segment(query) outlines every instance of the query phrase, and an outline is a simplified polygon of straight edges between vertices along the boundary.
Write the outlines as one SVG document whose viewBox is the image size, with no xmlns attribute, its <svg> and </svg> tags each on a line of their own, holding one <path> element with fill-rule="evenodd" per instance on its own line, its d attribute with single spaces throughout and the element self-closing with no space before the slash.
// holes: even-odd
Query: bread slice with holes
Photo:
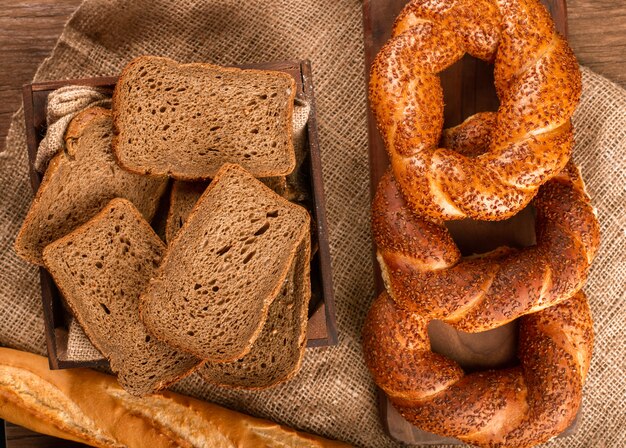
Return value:
<svg viewBox="0 0 626 448">
<path fill-rule="evenodd" d="M 276 71 L 244 70 L 199 63 L 181 64 L 164 57 L 142 56 L 130 62 L 122 72 L 113 94 L 113 108 L 116 133 L 113 144 L 120 165 L 132 172 L 142 174 L 167 175 L 180 180 L 202 180 L 214 177 L 222 164 L 228 162 L 239 163 L 257 177 L 288 175 L 295 168 L 295 155 L 292 140 L 292 118 L 296 88 L 294 79 L 288 74 Z"/>
<path fill-rule="evenodd" d="M 168 244 L 173 240 L 175 236 L 182 227 L 194 206 L 208 186 L 208 182 L 196 182 L 174 181 L 172 187 L 170 195 L 170 204 L 166 224 L 165 237 Z"/>
<path fill-rule="evenodd" d="M 168 244 L 173 240 L 176 234 L 182 227 L 192 209 L 208 185 L 208 182 L 196 182 L 174 181 L 170 195 L 170 204 L 166 222 L 165 237 Z M 287 185 L 285 176 L 278 176 L 276 177 L 260 178 L 259 180 L 278 194 L 284 197 Z"/>
<path fill-rule="evenodd" d="M 93 107 L 85 110 L 77 115 L 70 123 L 65 135 L 65 151 L 56 155 L 51 161 L 16 239 L 14 247 L 17 254 L 28 261 L 39 265 L 43 264 L 42 253 L 45 246 L 68 233 L 94 216 L 114 197 L 123 197 L 133 202 L 145 218 L 150 220 L 158 207 L 159 200 L 166 187 L 167 178 L 156 178 L 136 175 L 123 170 L 117 164 L 111 151 L 112 123 L 110 110 L 98 107 Z"/>
<path fill-rule="evenodd" d="M 279 294 L 269 308 L 268 316 L 260 335 L 247 355 L 237 361 L 228 363 L 207 363 L 198 371 L 207 382 L 223 386 L 245 389 L 261 389 L 271 387 L 289 380 L 297 374 L 301 365 L 307 341 L 306 337 L 308 310 L 308 306 L 311 294 L 310 279 L 310 236 L 306 234 L 299 246 L 288 276 L 283 283 Z"/>
<path fill-rule="evenodd" d="M 163 243 L 135 207 L 127 200 L 118 198 L 111 201 L 93 218 L 69 234 L 47 246 L 43 253 L 44 263 L 63 295 L 67 304 L 93 344 L 110 362 L 111 369 L 117 373 L 120 384 L 129 392 L 135 395 L 145 395 L 164 388 L 196 369 L 202 361 L 186 353 L 175 350 L 148 334 L 139 317 L 139 297 L 156 271 L 166 249 Z"/>
<path fill-rule="evenodd" d="M 289 202 L 275 193 L 237 164 L 225 164 L 198 201 L 179 233 L 172 242 L 161 266 L 141 299 L 141 316 L 149 332 L 170 345 L 187 351 L 202 359 L 218 362 L 234 361 L 247 354 L 260 332 L 266 320 L 269 307 L 277 296 L 288 273 L 299 244 L 309 229 L 309 215 L 305 209 Z"/>
</svg>

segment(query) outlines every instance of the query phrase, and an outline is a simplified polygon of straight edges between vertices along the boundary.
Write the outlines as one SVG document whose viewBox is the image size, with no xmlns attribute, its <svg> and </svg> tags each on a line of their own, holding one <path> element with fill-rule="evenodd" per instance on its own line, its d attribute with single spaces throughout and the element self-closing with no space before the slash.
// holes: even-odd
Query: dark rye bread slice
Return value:
<svg viewBox="0 0 626 448">
<path fill-rule="evenodd" d="M 92 343 L 110 362 L 111 369 L 117 373 L 120 384 L 129 392 L 135 395 L 145 395 L 164 388 L 193 371 L 202 361 L 186 353 L 175 350 L 148 334 L 139 317 L 139 296 L 156 270 L 166 249 L 163 243 L 135 207 L 125 199 L 114 199 L 99 213 L 84 225 L 46 247 L 43 256 L 45 264 L 65 298 L 66 302 Z"/>
<path fill-rule="evenodd" d="M 300 368 L 306 347 L 306 335 L 309 299 L 311 295 L 309 267 L 310 251 L 310 235 L 306 234 L 298 249 L 288 276 L 283 283 L 280 293 L 269 308 L 268 316 L 260 335 L 247 355 L 237 361 L 228 363 L 207 363 L 198 371 L 207 382 L 223 386 L 246 389 L 260 389 L 270 387 L 289 380 L 297 374 Z"/>
<path fill-rule="evenodd" d="M 189 352 L 202 359 L 220 362 L 236 360 L 247 353 L 258 336 L 266 319 L 269 307 L 279 293 L 293 260 L 298 246 L 309 229 L 309 216 L 305 209 L 289 202 L 272 191 L 237 164 L 225 164 L 194 207 L 183 227 L 171 243 L 163 262 L 141 299 L 141 316 L 150 333 L 173 346 Z"/>
<path fill-rule="evenodd" d="M 51 161 L 16 239 L 14 247 L 18 255 L 35 264 L 43 265 L 42 252 L 45 246 L 70 232 L 94 216 L 113 198 L 122 197 L 132 201 L 146 219 L 150 220 L 158 207 L 159 199 L 166 187 L 167 178 L 155 178 L 136 175 L 123 170 L 117 164 L 111 151 L 112 123 L 110 110 L 94 106 L 78 114 L 70 123 L 65 135 L 66 150 L 56 155 Z"/>
<path fill-rule="evenodd" d="M 165 234 L 166 242 L 171 242 L 186 220 L 192 209 L 208 185 L 208 182 L 196 182 L 174 181 L 170 196 L 170 204 L 167 218 Z M 283 176 L 260 178 L 259 180 L 278 194 L 283 196 L 286 190 L 286 178 Z"/>
<path fill-rule="evenodd" d="M 122 72 L 113 94 L 114 123 L 116 130 L 113 146 L 120 165 L 134 173 L 167 175 L 180 180 L 202 180 L 214 177 L 221 165 L 227 162 L 239 163 L 257 177 L 288 175 L 295 168 L 295 155 L 292 140 L 292 117 L 296 88 L 294 79 L 286 73 L 274 71 L 244 70 L 199 63 L 181 64 L 164 57 L 142 56 L 131 61 Z"/>
</svg>

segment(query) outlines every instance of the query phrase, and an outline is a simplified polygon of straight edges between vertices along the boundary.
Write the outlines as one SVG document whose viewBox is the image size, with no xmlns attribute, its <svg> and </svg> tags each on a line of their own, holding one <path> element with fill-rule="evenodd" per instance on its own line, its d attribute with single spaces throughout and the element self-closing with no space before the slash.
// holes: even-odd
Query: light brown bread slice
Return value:
<svg viewBox="0 0 626 448">
<path fill-rule="evenodd" d="M 151 221 L 150 222 L 151 226 L 155 232 L 161 239 L 162 241 L 166 242 L 166 229 L 167 223 L 170 207 L 170 199 L 172 186 L 173 182 L 168 182 L 165 192 L 160 199 L 159 204 Z"/>
<path fill-rule="evenodd" d="M 297 374 L 300 368 L 306 347 L 306 335 L 309 299 L 311 295 L 310 280 L 310 235 L 307 233 L 299 247 L 287 278 L 283 283 L 280 293 L 270 306 L 267 319 L 258 338 L 247 355 L 237 361 L 228 363 L 206 363 L 199 371 L 203 378 L 209 382 L 223 386 L 247 389 L 260 389 L 270 387 L 289 380 Z"/>
<path fill-rule="evenodd" d="M 174 181 L 170 195 L 170 205 L 167 218 L 165 234 L 167 243 L 170 243 L 183 225 L 194 206 L 208 186 L 208 182 L 196 182 Z"/>
<path fill-rule="evenodd" d="M 187 221 L 172 242 L 156 277 L 152 279 L 141 301 L 141 316 L 150 333 L 173 346 L 188 351 L 202 359 L 220 362 L 236 360 L 247 353 L 258 336 L 265 321 L 269 307 L 279 293 L 293 260 L 298 246 L 309 229 L 309 216 L 305 209 L 289 202 L 272 191 L 237 164 L 225 164 L 195 206 Z"/>
<path fill-rule="evenodd" d="M 70 123 L 65 135 L 66 150 L 56 155 L 51 161 L 25 219 L 14 245 L 17 254 L 28 261 L 39 265 L 43 264 L 42 253 L 45 246 L 68 233 L 94 216 L 114 197 L 123 197 L 133 202 L 147 220 L 151 219 L 158 205 L 159 199 L 166 187 L 167 178 L 153 178 L 129 173 L 118 166 L 111 152 L 112 124 L 110 110 L 94 106 L 78 114 Z"/>
<path fill-rule="evenodd" d="M 129 392 L 136 395 L 145 395 L 161 389 L 185 376 L 196 368 L 201 361 L 187 353 L 176 351 L 147 333 L 139 317 L 139 296 L 156 270 L 166 249 L 163 243 L 135 207 L 126 199 L 114 199 L 99 213 L 89 221 L 64 237 L 47 246 L 44 250 L 43 257 L 45 264 L 65 298 L 66 302 L 92 343 L 110 362 L 111 369 L 117 373 L 120 384 Z"/>
<path fill-rule="evenodd" d="M 167 243 L 171 242 L 186 220 L 192 209 L 208 185 L 208 182 L 196 182 L 174 181 L 170 196 L 170 205 L 168 213 L 165 234 Z M 283 176 L 260 178 L 259 180 L 278 194 L 283 196 L 286 190 L 286 178 Z"/>
<path fill-rule="evenodd" d="M 180 64 L 168 58 L 143 56 L 132 60 L 122 72 L 113 94 L 114 123 L 116 130 L 113 146 L 120 165 L 132 172 L 146 174 L 168 175 L 180 180 L 200 180 L 213 178 L 224 162 L 239 163 L 257 177 L 288 175 L 295 168 L 295 155 L 292 140 L 292 116 L 296 88 L 294 79 L 286 73 L 273 71 L 245 70 L 198 63 Z"/>
</svg>

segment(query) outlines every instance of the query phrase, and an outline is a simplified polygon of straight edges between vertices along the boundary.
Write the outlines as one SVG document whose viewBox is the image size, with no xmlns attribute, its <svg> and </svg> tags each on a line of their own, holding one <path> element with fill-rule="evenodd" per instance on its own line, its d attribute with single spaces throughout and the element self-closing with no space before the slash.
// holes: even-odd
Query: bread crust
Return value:
<svg viewBox="0 0 626 448">
<path fill-rule="evenodd" d="M 139 56 L 128 63 L 122 71 L 113 93 L 112 104 L 114 131 L 112 144 L 115 157 L 119 165 L 128 171 L 137 174 L 152 176 L 169 176 L 177 180 L 186 181 L 203 181 L 211 179 L 214 173 L 208 173 L 202 176 L 195 176 L 173 168 L 165 172 L 156 172 L 149 168 L 143 168 L 127 161 L 124 156 L 119 137 L 124 132 L 123 121 L 120 117 L 120 111 L 122 107 L 121 95 L 120 91 L 130 78 L 130 74 L 137 65 L 143 64 L 147 61 L 159 61 L 168 65 L 175 65 L 181 68 L 195 67 L 217 69 L 227 73 L 250 73 L 269 74 L 283 77 L 290 81 L 291 85 L 284 131 L 285 135 L 288 136 L 287 142 L 288 146 L 286 155 L 288 159 L 283 170 L 254 172 L 256 177 L 262 177 L 285 176 L 291 173 L 295 167 L 296 161 L 292 138 L 292 121 L 296 91 L 295 80 L 289 74 L 282 72 L 252 69 L 243 69 L 232 67 L 224 67 L 207 63 L 179 63 L 167 57 L 147 56 Z M 236 159 L 231 161 L 231 163 L 237 163 Z"/>
<path fill-rule="evenodd" d="M 190 211 L 181 208 L 185 202 L 190 200 L 194 201 L 195 204 L 209 184 L 202 182 L 190 184 L 180 181 L 174 181 L 172 187 L 170 194 L 170 200 L 166 223 L 165 235 L 167 244 L 172 242 L 178 232 L 183 226 L 175 222 L 177 217 L 184 223 L 188 218 Z"/>
<path fill-rule="evenodd" d="M 63 180 L 55 177 L 62 163 L 66 162 L 74 158 L 76 154 L 74 146 L 84 133 L 94 121 L 111 117 L 111 111 L 101 107 L 92 107 L 82 111 L 71 120 L 66 131 L 64 151 L 58 153 L 51 160 L 45 173 L 14 243 L 14 249 L 19 256 L 33 264 L 43 266 L 43 261 L 41 253 L 37 247 L 27 247 L 29 239 L 34 239 L 39 231 L 36 220 L 40 219 L 40 215 L 47 212 L 48 204 L 44 204 L 46 192 L 53 187 L 55 182 L 63 182 Z M 167 183 L 165 178 L 156 191 L 155 198 L 148 198 L 153 203 L 148 209 L 148 215 L 146 219 L 150 220 L 156 211 L 159 198 L 165 190 Z M 72 188 L 67 185 L 67 189 Z"/>
<path fill-rule="evenodd" d="M 593 327 L 587 300 L 580 290 L 599 245 L 599 226 L 578 169 L 570 161 L 562 171 L 543 184 L 535 198 L 537 245 L 519 250 L 503 247 L 486 254 L 463 258 L 442 220 L 432 220 L 432 214 L 415 212 L 407 203 L 406 197 L 393 172 L 387 172 L 380 181 L 372 206 L 372 229 L 386 291 L 375 300 L 366 318 L 363 334 L 365 360 L 374 380 L 389 396 L 392 403 L 409 422 L 427 431 L 456 438 L 481 447 L 525 448 L 542 443 L 562 432 L 573 420 L 580 405 L 582 389 L 590 362 L 593 342 Z M 455 362 L 430 351 L 427 327 L 431 319 L 439 319 L 463 331 L 479 332 L 500 326 L 521 316 L 518 351 L 521 366 L 508 369 L 465 374 Z M 496 136 L 491 127 L 498 116 L 492 113 L 481 113 L 471 117 L 459 126 L 444 131 L 444 143 L 449 149 L 473 161 L 486 154 Z"/>
<path fill-rule="evenodd" d="M 480 332 L 500 326 L 525 314 L 533 313 L 567 299 L 582 287 L 599 246 L 600 238 L 599 224 L 577 168 L 570 162 L 565 169 L 542 186 L 533 203 L 537 212 L 536 225 L 537 245 L 519 250 L 502 247 L 490 253 L 462 259 L 460 251 L 443 223 L 434 222 L 411 211 L 392 173 L 386 173 L 379 184 L 372 206 L 372 230 L 377 249 L 377 256 L 386 288 L 393 299 L 402 307 L 432 318 L 440 319 L 460 330 L 468 332 Z M 447 130 L 446 135 L 457 151 L 471 150 L 478 154 L 489 142 L 483 131 L 490 117 L 475 117 L 461 126 Z"/>
<path fill-rule="evenodd" d="M 48 434 L 101 447 L 118 447 L 141 448 L 146 447 L 163 448 L 225 445 L 239 447 L 263 446 L 269 442 L 291 446 L 305 445 L 315 447 L 343 447 L 348 445 L 304 433 L 264 420 L 247 416 L 209 403 L 170 392 L 155 394 L 142 399 L 134 397 L 125 392 L 111 376 L 86 369 L 49 370 L 47 360 L 40 356 L 6 348 L 0 348 L 0 417 L 5 419 Z M 60 398 L 70 406 L 78 411 L 70 415 L 50 408 L 48 404 L 51 397 Z M 96 427 L 83 425 L 85 421 L 92 421 Z M 8 376 L 3 369 L 11 369 L 13 373 Z M 8 395 L 15 398 L 9 402 Z M 26 384 L 29 392 L 24 390 Z"/>
<path fill-rule="evenodd" d="M 298 337 L 294 342 L 299 348 L 299 353 L 295 363 L 280 377 L 261 386 L 237 385 L 224 382 L 215 381 L 213 377 L 206 373 L 207 364 L 199 369 L 200 375 L 208 382 L 218 386 L 236 390 L 262 390 L 280 385 L 289 381 L 295 377 L 299 372 L 303 361 L 307 342 L 308 312 L 308 305 L 311 297 L 310 274 L 310 264 L 311 250 L 310 235 L 306 234 L 301 242 L 298 246 L 297 252 L 293 262 L 293 275 L 287 277 L 286 281 L 292 282 L 294 286 L 294 294 L 298 296 L 295 300 L 301 302 L 300 311 L 300 315 L 296 318 L 300 324 Z M 249 354 L 255 353 L 254 343 Z"/>
<path fill-rule="evenodd" d="M 435 220 L 450 220 L 468 218 L 483 220 L 501 220 L 512 216 L 528 204 L 542 184 L 559 173 L 569 160 L 573 140 L 570 119 L 579 101 L 581 90 L 581 77 L 577 62 L 565 39 L 557 33 L 547 11 L 537 0 L 438 0 L 432 1 L 412 0 L 402 11 L 395 22 L 392 37 L 380 51 L 372 65 L 369 86 L 370 104 L 390 159 L 394 176 L 410 207 L 416 212 Z M 438 75 L 466 53 L 488 61 L 495 61 L 495 83 L 500 103 L 487 153 L 471 157 L 439 146 L 443 121 L 443 93 Z"/>
<path fill-rule="evenodd" d="M 518 351 L 521 366 L 510 368 L 465 374 L 457 363 L 441 355 L 432 352 L 427 330 L 430 318 L 400 308 L 384 291 L 374 302 L 366 318 L 363 330 L 363 345 L 366 364 L 378 386 L 386 392 L 394 406 L 411 423 L 427 431 L 444 436 L 457 438 L 470 444 L 482 447 L 526 448 L 545 442 L 565 430 L 576 416 L 582 397 L 582 390 L 590 363 L 593 344 L 593 324 L 587 300 L 582 291 L 560 304 L 522 318 Z"/>
<path fill-rule="evenodd" d="M 65 156 L 63 152 L 58 152 L 50 161 L 27 214 L 15 240 L 14 249 L 18 255 L 30 263 L 42 266 L 44 261 L 41 258 L 34 255 L 33 251 L 29 250 L 25 247 L 25 242 L 35 219 L 36 211 L 40 206 L 44 192 L 49 188 L 62 160 Z M 83 131 L 92 120 L 101 117 L 106 117 L 110 115 L 110 111 L 101 107 L 92 107 L 81 112 L 69 123 L 65 137 L 67 144 L 75 139 L 79 138 Z M 64 150 L 71 156 L 73 151 L 66 147 Z"/>
</svg>

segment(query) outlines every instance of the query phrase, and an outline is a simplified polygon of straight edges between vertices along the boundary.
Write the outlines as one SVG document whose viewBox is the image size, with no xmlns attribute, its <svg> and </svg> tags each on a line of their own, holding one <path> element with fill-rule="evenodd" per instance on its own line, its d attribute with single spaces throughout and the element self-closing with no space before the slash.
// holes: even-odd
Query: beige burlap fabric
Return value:
<svg viewBox="0 0 626 448">
<path fill-rule="evenodd" d="M 65 131 L 70 121 L 81 111 L 89 107 L 98 106 L 110 108 L 111 102 L 110 96 L 102 89 L 86 86 L 66 86 L 56 90 L 48 98 L 46 118 L 47 124 L 47 131 L 45 136 L 39 145 L 34 164 L 37 171 L 43 173 L 52 157 L 63 147 Z"/>
<path fill-rule="evenodd" d="M 362 360 L 358 334 L 373 294 L 371 254 L 364 72 L 361 3 L 355 0 L 210 1 L 118 0 L 87 0 L 68 23 L 52 55 L 40 67 L 35 80 L 57 79 L 116 74 L 134 56 L 146 53 L 168 56 L 184 61 L 210 61 L 226 64 L 309 58 L 313 63 L 334 279 L 335 283 L 340 341 L 338 347 L 308 350 L 300 376 L 287 384 L 266 392 L 231 392 L 206 386 L 194 376 L 177 386 L 177 390 L 304 429 L 364 446 L 381 447 L 394 445 L 381 431 L 375 401 L 375 390 Z M 596 349 L 586 389 L 581 427 L 576 436 L 551 442 L 550 447 L 626 447 L 625 353 L 622 333 L 625 329 L 626 163 L 626 93 L 615 85 L 584 69 L 584 94 L 575 122 L 578 131 L 575 158 L 580 164 L 602 224 L 603 242 L 587 287 L 596 322 Z M 18 260 L 10 247 L 31 199 L 22 112 L 15 115 L 4 152 L 0 153 L 0 257 L 0 343 L 40 353 L 45 352 L 37 270 Z"/>
<path fill-rule="evenodd" d="M 71 319 L 69 325 L 68 333 L 67 350 L 66 358 L 63 360 L 88 361 L 97 361 L 105 359 L 100 352 L 90 341 L 76 319 Z"/>
</svg>

